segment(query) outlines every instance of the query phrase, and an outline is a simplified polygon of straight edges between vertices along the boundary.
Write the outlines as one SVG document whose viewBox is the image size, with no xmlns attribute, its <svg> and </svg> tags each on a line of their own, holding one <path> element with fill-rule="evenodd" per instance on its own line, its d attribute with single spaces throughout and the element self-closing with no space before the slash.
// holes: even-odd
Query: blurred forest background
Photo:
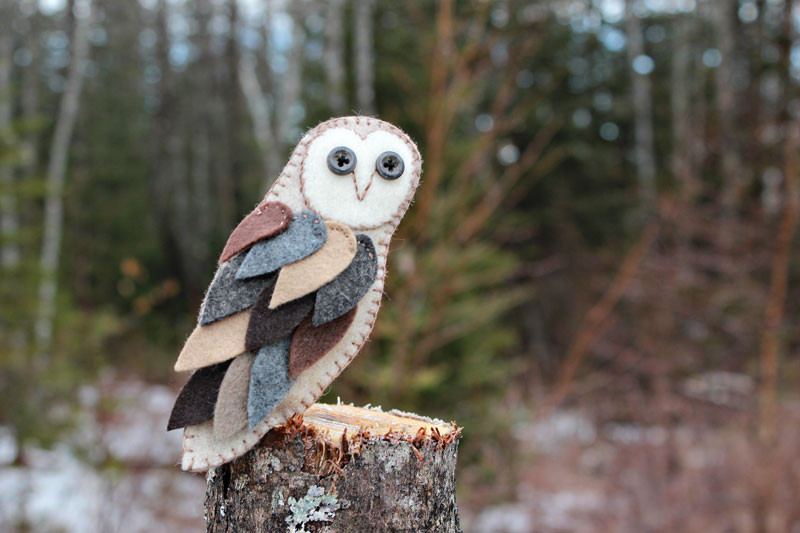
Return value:
<svg viewBox="0 0 800 533">
<path fill-rule="evenodd" d="M 456 421 L 465 428 L 459 467 L 459 502 L 465 531 L 800 531 L 800 298 L 800 255 L 795 245 L 798 208 L 800 9 L 794 0 L 515 0 L 393 2 L 382 0 L 0 0 L 0 529 L 7 531 L 194 531 L 202 529 L 203 478 L 177 471 L 180 435 L 163 432 L 171 402 L 183 379 L 171 371 L 230 230 L 263 196 L 305 129 L 336 114 L 374 114 L 403 128 L 421 145 L 424 181 L 391 249 L 386 300 L 370 343 L 322 400 L 380 404 Z"/>
</svg>

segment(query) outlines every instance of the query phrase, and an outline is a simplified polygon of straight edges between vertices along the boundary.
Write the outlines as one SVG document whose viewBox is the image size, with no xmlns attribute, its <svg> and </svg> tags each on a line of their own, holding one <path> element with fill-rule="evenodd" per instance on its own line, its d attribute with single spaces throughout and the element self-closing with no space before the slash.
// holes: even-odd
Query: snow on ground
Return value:
<svg viewBox="0 0 800 533">
<path fill-rule="evenodd" d="M 175 393 L 166 387 L 131 381 L 116 381 L 111 377 L 101 380 L 97 387 L 83 387 L 78 394 L 84 410 L 79 414 L 80 425 L 64 441 L 48 451 L 27 445 L 18 451 L 12 428 L 0 427 L 0 531 L 29 529 L 45 532 L 56 531 L 68 533 L 119 532 L 131 533 L 168 531 L 174 533 L 204 530 L 203 505 L 205 483 L 204 476 L 184 473 L 178 467 L 181 444 L 180 431 L 167 433 L 164 429 Z M 99 407 L 101 398 L 108 398 L 111 393 L 115 407 L 112 413 L 102 413 Z"/>
</svg>

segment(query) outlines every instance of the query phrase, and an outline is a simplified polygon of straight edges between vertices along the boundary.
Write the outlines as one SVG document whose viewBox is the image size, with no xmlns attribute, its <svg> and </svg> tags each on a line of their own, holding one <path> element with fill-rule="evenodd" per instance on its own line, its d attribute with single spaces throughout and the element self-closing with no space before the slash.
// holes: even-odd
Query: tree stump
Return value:
<svg viewBox="0 0 800 533">
<path fill-rule="evenodd" d="M 313 404 L 303 416 L 291 420 L 284 426 L 271 430 L 254 449 L 232 462 L 210 470 L 207 475 L 206 518 L 208 532 L 398 532 L 413 531 L 460 532 L 455 493 L 455 475 L 460 429 L 455 425 L 395 411 L 390 412 L 344 405 Z"/>
</svg>

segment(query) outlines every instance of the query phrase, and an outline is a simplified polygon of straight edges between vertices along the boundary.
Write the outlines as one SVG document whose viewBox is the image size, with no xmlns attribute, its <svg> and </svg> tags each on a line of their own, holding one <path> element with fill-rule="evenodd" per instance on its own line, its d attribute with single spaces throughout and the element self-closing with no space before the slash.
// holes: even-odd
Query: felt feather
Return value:
<svg viewBox="0 0 800 533">
<path fill-rule="evenodd" d="M 337 318 L 354 308 L 367 292 L 375 280 L 377 272 L 377 254 L 371 239 L 365 235 L 357 235 L 357 251 L 353 260 L 347 268 L 332 281 L 323 286 L 317 291 L 312 322 L 314 326 L 319 326 Z"/>
<path fill-rule="evenodd" d="M 213 425 L 215 437 L 219 439 L 227 438 L 248 425 L 248 414 L 247 407 L 251 369 L 254 359 L 253 353 L 244 353 L 232 360 L 222 381 L 213 415 Z"/>
<path fill-rule="evenodd" d="M 272 277 L 272 282 L 265 287 L 252 310 L 246 334 L 245 346 L 248 351 L 257 351 L 262 347 L 276 342 L 292 333 L 297 326 L 312 310 L 314 303 L 314 295 L 310 294 L 295 300 L 290 301 L 274 309 L 270 309 L 269 305 L 275 286 L 276 277 Z"/>
<path fill-rule="evenodd" d="M 331 119 L 308 131 L 261 203 L 263 212 L 268 202 L 280 202 L 291 210 L 288 224 L 274 232 L 259 214 L 252 216 L 235 231 L 221 258 L 222 264 L 239 255 L 243 258 L 235 277 L 239 281 L 274 274 L 275 287 L 268 307 L 280 311 L 280 297 L 285 297 L 284 305 L 304 297 L 314 298 L 314 307 L 287 338 L 268 345 L 257 353 L 244 351 L 254 306 L 209 323 L 195 331 L 178 367 L 198 368 L 236 357 L 234 363 L 248 357 L 253 359 L 249 380 L 242 369 L 231 371 L 225 390 L 216 398 L 221 404 L 216 418 L 184 428 L 182 469 L 198 472 L 229 462 L 251 450 L 271 428 L 277 427 L 312 405 L 364 346 L 375 323 L 384 290 L 387 257 L 391 239 L 411 203 L 420 180 L 421 155 L 411 139 L 395 126 L 370 117 L 357 116 Z M 369 236 L 376 252 L 377 272 L 365 295 L 360 295 L 370 276 L 361 260 L 354 261 L 357 249 L 355 237 L 349 257 L 322 254 L 323 243 L 328 237 L 324 220 L 347 226 L 351 232 Z M 310 248 L 306 240 L 287 238 L 295 221 L 302 230 L 302 211 L 313 212 L 319 231 L 327 233 Z M 343 176 L 330 167 L 331 153 L 339 147 L 347 147 L 359 160 L 352 172 Z M 379 159 L 388 151 L 404 162 L 404 170 L 388 176 L 377 167 Z M 353 309 L 316 327 L 312 320 L 316 311 L 318 324 L 339 314 L 358 300 Z M 247 395 L 247 423 L 242 427 L 242 396 Z M 298 271 L 294 267 L 315 256 L 318 264 L 302 265 Z M 292 355 L 293 380 L 289 375 L 289 351 Z M 221 291 L 222 300 L 234 296 Z M 224 302 L 232 309 L 242 304 Z M 208 318 L 219 312 L 208 308 Z"/>
<path fill-rule="evenodd" d="M 352 231 L 346 226 L 337 222 L 325 221 L 328 236 L 326 241 L 320 250 L 300 261 L 284 266 L 279 273 L 277 281 L 269 307 L 275 308 L 287 302 L 311 293 L 332 280 L 350 264 L 356 254 L 356 240 Z"/>
<path fill-rule="evenodd" d="M 309 316 L 300 324 L 292 337 L 289 353 L 289 378 L 293 379 L 306 369 L 328 353 L 344 336 L 354 319 L 357 310 L 353 309 L 340 317 L 318 327 L 313 326 Z"/>
<path fill-rule="evenodd" d="M 217 321 L 205 326 L 199 326 L 195 329 L 187 340 L 174 367 L 176 371 L 187 371 L 207 366 L 230 359 L 246 351 L 245 346 L 245 339 L 251 311 L 246 310 Z"/>
<path fill-rule="evenodd" d="M 275 276 L 261 276 L 243 280 L 237 280 L 234 276 L 244 260 L 244 254 L 240 254 L 220 266 L 206 294 L 200 315 L 199 324 L 205 326 L 220 319 L 253 306 L 259 295 L 270 282 L 274 284 Z"/>
<path fill-rule="evenodd" d="M 311 211 L 306 210 L 299 213 L 286 231 L 275 237 L 257 244 L 249 251 L 243 263 L 238 270 L 236 275 L 237 279 L 245 279 L 265 274 L 276 270 L 287 264 L 296 262 L 314 253 L 322 247 L 326 240 L 327 234 L 326 227 L 320 216 Z"/>
<path fill-rule="evenodd" d="M 249 426 L 252 429 L 274 410 L 277 405 L 284 399 L 292 384 L 288 374 L 289 337 L 262 348 L 256 357 L 251 370 L 250 387 L 247 406 Z"/>
<path fill-rule="evenodd" d="M 182 388 L 174 404 L 167 426 L 167 431 L 205 422 L 213 417 L 216 403 L 221 384 L 228 368 L 230 362 L 225 362 L 199 369 L 194 373 Z"/>
<path fill-rule="evenodd" d="M 284 231 L 290 224 L 292 217 L 292 212 L 286 205 L 280 202 L 269 202 L 259 206 L 244 218 L 231 234 L 219 259 L 219 263 L 225 262 L 235 255 L 261 240 L 272 237 Z"/>
</svg>

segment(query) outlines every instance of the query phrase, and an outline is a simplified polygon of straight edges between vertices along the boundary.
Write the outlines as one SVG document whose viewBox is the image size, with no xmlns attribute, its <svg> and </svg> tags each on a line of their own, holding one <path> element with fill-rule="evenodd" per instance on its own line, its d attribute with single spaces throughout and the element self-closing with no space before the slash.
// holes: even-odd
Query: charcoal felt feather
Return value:
<svg viewBox="0 0 800 533">
<path fill-rule="evenodd" d="M 355 257 L 348 267 L 333 280 L 319 289 L 316 294 L 313 318 L 313 326 L 319 326 L 335 319 L 353 309 L 367 292 L 375 280 L 377 272 L 377 254 L 371 239 L 365 235 L 357 235 L 357 251 Z"/>
<path fill-rule="evenodd" d="M 311 312 L 314 304 L 314 295 L 310 294 L 282 305 L 275 309 L 270 309 L 269 306 L 276 280 L 274 277 L 271 282 L 262 292 L 253 308 L 247 330 L 245 342 L 246 349 L 250 351 L 257 351 L 262 347 L 276 342 L 285 337 L 290 336 L 299 323 Z"/>
<path fill-rule="evenodd" d="M 230 361 L 221 363 L 199 369 L 188 380 L 181 390 L 172 410 L 168 423 L 167 429 L 171 430 L 202 423 L 213 418 L 219 390 Z"/>
<path fill-rule="evenodd" d="M 226 263 L 220 266 L 208 290 L 201 310 L 199 324 L 205 326 L 227 316 L 237 313 L 253 306 L 265 287 L 270 284 L 274 285 L 276 278 L 274 274 L 261 276 L 240 280 L 236 279 L 235 275 L 245 258 L 245 254 L 239 254 Z"/>
<path fill-rule="evenodd" d="M 187 340 L 174 367 L 178 371 L 196 370 L 177 400 L 169 427 L 185 427 L 182 468 L 200 472 L 238 457 L 254 446 L 269 430 L 309 407 L 357 354 L 367 340 L 376 319 L 383 292 L 389 241 L 410 204 L 420 179 L 421 157 L 415 145 L 401 130 L 388 123 L 369 117 L 347 117 L 329 120 L 310 130 L 296 147 L 288 163 L 261 203 L 237 225 L 220 256 L 220 267 L 207 292 L 196 327 Z M 388 172 L 380 163 L 387 152 L 402 163 Z M 354 154 L 345 172 L 335 158 L 341 153 Z"/>
</svg>

